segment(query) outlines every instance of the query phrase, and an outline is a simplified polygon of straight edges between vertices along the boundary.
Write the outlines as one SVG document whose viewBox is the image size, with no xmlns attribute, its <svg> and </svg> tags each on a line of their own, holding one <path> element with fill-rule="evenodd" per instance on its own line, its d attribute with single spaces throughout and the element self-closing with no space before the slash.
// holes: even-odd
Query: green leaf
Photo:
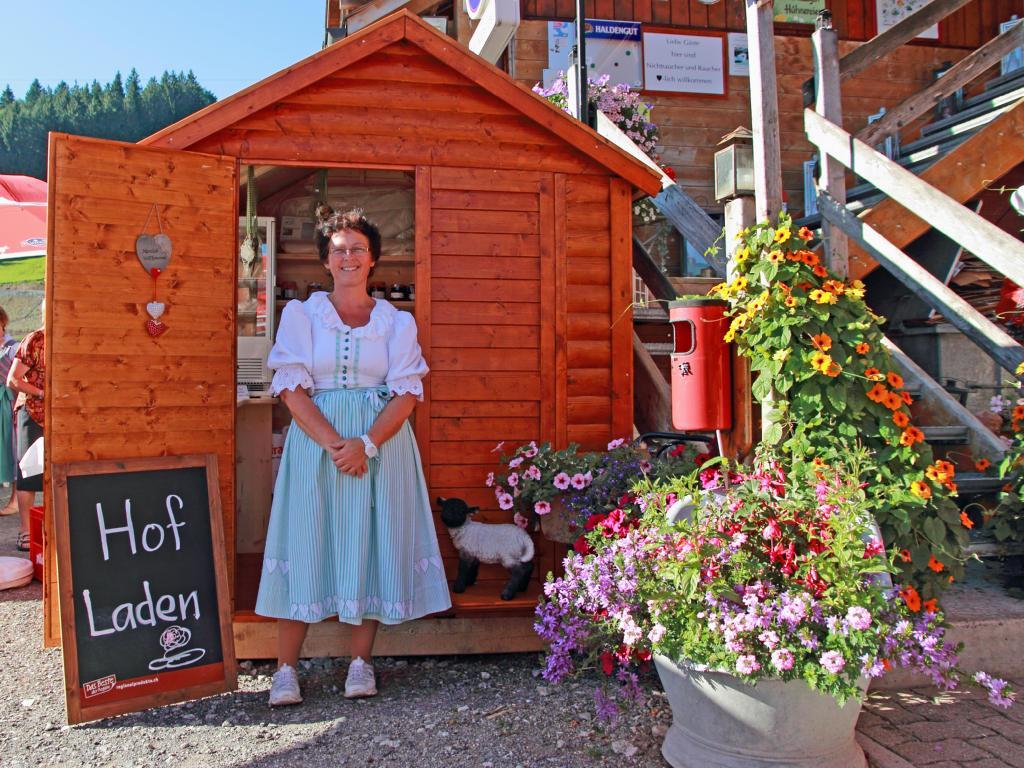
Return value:
<svg viewBox="0 0 1024 768">
<path fill-rule="evenodd" d="M 847 404 L 846 393 L 846 389 L 841 381 L 836 381 L 834 385 L 826 388 L 826 395 L 834 408 L 841 413 L 845 411 Z"/>
<path fill-rule="evenodd" d="M 783 431 L 783 427 L 781 423 L 771 423 L 764 431 L 762 437 L 763 442 L 769 445 L 776 445 L 782 439 Z"/>
<path fill-rule="evenodd" d="M 925 534 L 930 541 L 937 545 L 941 545 L 945 541 L 946 535 L 946 526 L 942 521 L 937 518 L 929 518 L 924 521 L 922 528 Z"/>
</svg>

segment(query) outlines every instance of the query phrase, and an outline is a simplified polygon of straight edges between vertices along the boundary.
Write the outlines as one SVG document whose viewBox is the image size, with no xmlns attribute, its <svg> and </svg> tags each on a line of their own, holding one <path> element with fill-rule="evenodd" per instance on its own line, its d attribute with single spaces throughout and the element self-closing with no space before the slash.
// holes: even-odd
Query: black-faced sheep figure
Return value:
<svg viewBox="0 0 1024 768">
<path fill-rule="evenodd" d="M 502 600 L 512 600 L 517 593 L 526 590 L 533 569 L 534 545 L 530 535 L 514 524 L 490 524 L 477 522 L 468 518 L 480 509 L 468 506 L 464 500 L 456 498 L 437 498 L 441 519 L 447 528 L 455 548 L 459 551 L 459 570 L 451 591 L 461 593 L 476 581 L 480 562 L 503 565 L 509 571 L 509 578 L 500 595 Z"/>
</svg>

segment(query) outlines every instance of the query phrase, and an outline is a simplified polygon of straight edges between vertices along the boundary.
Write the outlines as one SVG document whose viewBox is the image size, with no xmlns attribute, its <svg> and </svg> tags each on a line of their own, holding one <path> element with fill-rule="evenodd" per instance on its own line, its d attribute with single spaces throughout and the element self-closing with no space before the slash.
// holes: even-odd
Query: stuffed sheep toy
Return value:
<svg viewBox="0 0 1024 768">
<path fill-rule="evenodd" d="M 461 593 L 476 581 L 480 562 L 503 565 L 509 571 L 509 578 L 500 595 L 502 600 L 511 600 L 517 593 L 525 590 L 533 569 L 534 547 L 532 539 L 524 530 L 513 524 L 490 524 L 477 522 L 469 519 L 471 515 L 479 511 L 479 507 L 469 507 L 464 500 L 456 498 L 437 498 L 441 519 L 447 528 L 455 548 L 459 551 L 459 570 L 451 591 Z"/>
</svg>

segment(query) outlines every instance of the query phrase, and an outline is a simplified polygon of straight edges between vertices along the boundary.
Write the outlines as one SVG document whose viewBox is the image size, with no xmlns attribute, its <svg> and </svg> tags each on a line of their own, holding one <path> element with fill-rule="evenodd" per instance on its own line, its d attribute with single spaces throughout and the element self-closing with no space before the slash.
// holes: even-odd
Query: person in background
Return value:
<svg viewBox="0 0 1024 768">
<path fill-rule="evenodd" d="M 35 495 L 43 490 L 43 473 L 27 478 L 23 476 L 20 466 L 20 462 L 33 444 L 43 436 L 44 416 L 45 344 L 44 331 L 42 327 L 27 335 L 22 341 L 17 350 L 7 378 L 7 386 L 18 393 L 15 408 L 16 459 L 19 463 L 16 468 L 17 499 L 21 525 L 17 540 L 17 550 L 29 551 L 29 538 L 30 510 L 35 500 Z M 45 320 L 45 301 L 40 311 Z"/>
<path fill-rule="evenodd" d="M 451 603 L 417 445 L 408 419 L 424 392 L 421 380 L 427 372 L 413 316 L 367 294 L 367 280 L 381 253 L 381 233 L 357 210 L 327 218 L 318 238 L 321 262 L 334 280 L 332 292 L 315 292 L 305 302 L 291 301 L 285 307 L 268 366 L 275 371 L 271 391 L 279 395 L 292 416 L 275 487 L 256 608 L 257 614 L 277 618 L 278 669 L 273 677 L 269 701 L 272 707 L 302 702 L 295 668 L 309 624 L 333 616 L 351 626 L 349 666 L 344 695 L 349 699 L 377 694 L 371 655 L 379 623 L 397 624 L 450 608 Z"/>
<path fill-rule="evenodd" d="M 18 511 L 15 478 L 15 462 L 14 457 L 16 451 L 13 428 L 13 410 L 16 394 L 6 386 L 7 377 L 14 360 L 14 355 L 18 346 L 17 340 L 8 333 L 9 317 L 4 308 L 0 306 L 0 483 L 11 486 L 11 493 L 8 503 L 0 511 L 0 516 L 12 515 Z"/>
</svg>

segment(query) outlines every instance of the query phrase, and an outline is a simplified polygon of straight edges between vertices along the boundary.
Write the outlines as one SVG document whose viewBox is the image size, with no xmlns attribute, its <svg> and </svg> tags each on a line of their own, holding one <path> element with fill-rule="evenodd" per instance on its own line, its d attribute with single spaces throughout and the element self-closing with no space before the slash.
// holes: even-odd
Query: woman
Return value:
<svg viewBox="0 0 1024 768">
<path fill-rule="evenodd" d="M 423 393 L 421 378 L 427 373 L 412 316 L 367 295 L 367 280 L 382 251 L 379 231 L 358 210 L 329 217 L 318 240 L 321 261 L 335 282 L 332 293 L 316 292 L 306 302 L 292 301 L 285 307 L 268 366 L 275 371 L 271 391 L 280 395 L 293 417 L 276 482 L 256 612 L 278 619 L 278 666 L 270 692 L 271 707 L 302 702 L 295 668 L 308 624 L 333 615 L 352 626 L 350 664 L 344 691 L 347 698 L 376 695 L 371 656 L 378 624 L 397 624 L 451 607 L 420 460 L 408 418 Z"/>
<path fill-rule="evenodd" d="M 18 393 L 15 405 L 15 432 L 17 465 L 15 475 L 16 491 L 20 521 L 20 529 L 17 540 L 17 550 L 29 551 L 29 536 L 30 510 L 37 493 L 42 492 L 43 474 L 39 473 L 28 478 L 23 477 L 20 463 L 29 449 L 43 434 L 44 419 L 45 339 L 43 328 L 39 328 L 26 336 L 18 347 L 6 381 L 8 387 Z M 45 302 L 40 308 L 45 321 Z"/>
<path fill-rule="evenodd" d="M 12 491 L 7 505 L 0 510 L 0 517 L 14 514 L 18 511 L 15 480 L 15 463 L 14 458 L 16 450 L 13 431 L 13 407 L 16 394 L 5 385 L 19 343 L 7 332 L 9 317 L 4 309 L 0 306 L 0 483 L 11 486 Z"/>
</svg>

